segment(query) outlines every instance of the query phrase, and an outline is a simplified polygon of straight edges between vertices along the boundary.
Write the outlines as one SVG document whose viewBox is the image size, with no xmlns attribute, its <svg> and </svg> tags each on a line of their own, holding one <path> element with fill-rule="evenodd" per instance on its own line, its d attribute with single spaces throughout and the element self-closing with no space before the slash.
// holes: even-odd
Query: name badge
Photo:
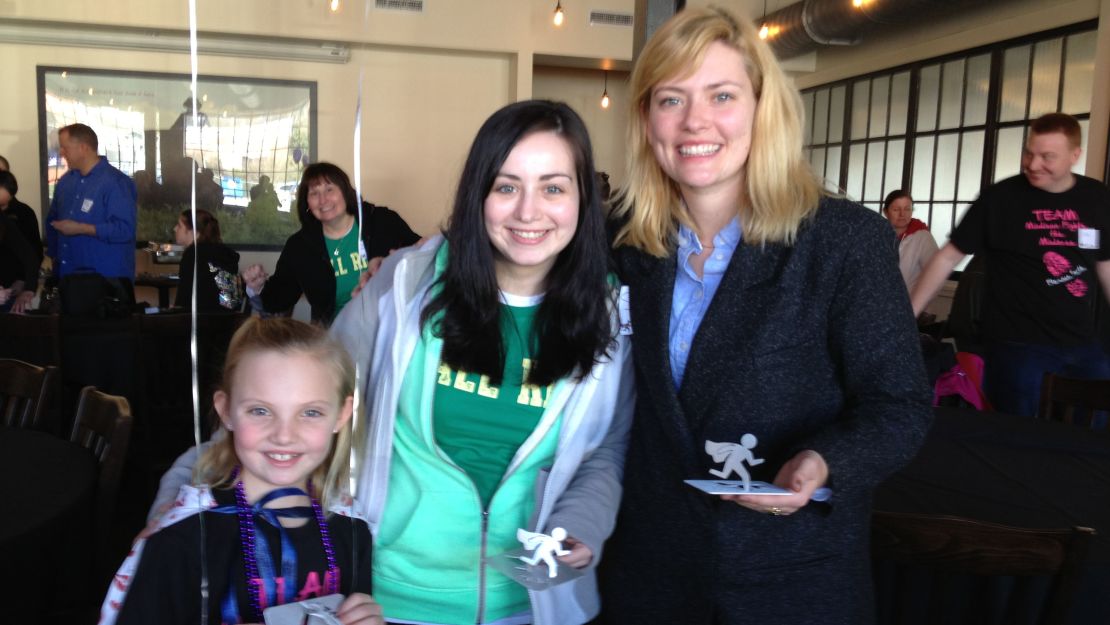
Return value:
<svg viewBox="0 0 1110 625">
<path fill-rule="evenodd" d="M 87 198 L 83 200 L 80 210 L 84 213 L 89 213 L 93 207 L 94 203 L 92 199 Z"/>
<path fill-rule="evenodd" d="M 1082 249 L 1099 249 L 1100 245 L 1100 234 L 1099 230 L 1091 228 L 1080 228 L 1078 231 L 1078 247 Z"/>
<path fill-rule="evenodd" d="M 630 293 L 628 285 L 622 285 L 619 290 L 618 303 L 619 335 L 633 335 L 630 311 Z"/>
</svg>

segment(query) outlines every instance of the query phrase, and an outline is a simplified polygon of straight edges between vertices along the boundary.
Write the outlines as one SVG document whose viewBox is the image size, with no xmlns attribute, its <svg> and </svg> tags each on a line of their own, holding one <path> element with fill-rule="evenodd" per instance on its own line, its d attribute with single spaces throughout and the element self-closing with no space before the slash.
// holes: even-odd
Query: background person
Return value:
<svg viewBox="0 0 1110 625">
<path fill-rule="evenodd" d="M 21 281 L 20 289 L 9 292 L 9 299 L 6 305 L 12 312 L 21 313 L 29 308 L 35 295 L 43 253 L 42 241 L 39 232 L 38 218 L 32 209 L 17 198 L 18 183 L 15 177 L 10 171 L 0 169 L 0 216 L 7 225 L 16 228 L 19 232 L 21 241 L 14 241 L 15 235 L 5 245 L 4 259 L 0 261 L 0 266 L 7 267 L 1 272 L 0 283 L 11 287 L 16 279 Z M 33 280 L 30 276 L 33 269 Z"/>
<path fill-rule="evenodd" d="M 28 310 L 37 290 L 39 274 L 39 263 L 42 258 L 26 239 L 13 220 L 0 218 L 0 312 L 22 313 Z"/>
<path fill-rule="evenodd" d="M 95 132 L 85 124 L 74 124 L 61 128 L 58 134 L 61 154 L 69 169 L 58 181 L 46 220 L 47 253 L 53 260 L 54 277 L 59 278 L 63 305 L 70 301 L 67 277 L 83 274 L 97 274 L 107 281 L 103 289 L 81 290 L 80 298 L 106 296 L 117 297 L 128 306 L 134 303 L 133 283 L 135 272 L 136 207 L 137 191 L 134 182 L 97 153 L 98 141 Z M 72 302 L 78 308 L 86 309 L 95 306 L 95 301 Z"/>
<path fill-rule="evenodd" d="M 1036 415 L 1043 376 L 1047 373 L 1094 379 L 1110 379 L 1110 363 L 1098 340 L 1094 315 L 1097 286 L 1110 298 L 1110 190 L 1099 181 L 1071 172 L 1081 154 L 1081 129 L 1075 117 L 1051 112 L 1032 121 L 1022 155 L 1022 173 L 984 189 L 953 232 L 950 240 L 929 263 L 912 294 L 914 310 L 920 313 L 967 254 L 984 255 L 986 260 L 981 320 L 985 353 L 984 390 L 993 406 L 1000 412 L 1028 416 Z"/>
<path fill-rule="evenodd" d="M 195 263 L 197 274 L 202 277 L 197 281 L 197 312 L 230 312 L 240 310 L 243 303 L 243 294 L 238 273 L 239 254 L 222 243 L 219 221 L 205 209 L 196 209 L 197 225 L 193 227 L 191 211 L 187 209 L 182 211 L 174 228 L 175 242 L 179 245 L 186 246 L 180 262 L 180 281 L 176 290 L 174 306 L 182 308 L 190 308 Z"/>
<path fill-rule="evenodd" d="M 322 162 L 307 166 L 297 190 L 297 212 L 302 228 L 289 237 L 281 253 L 273 276 L 268 276 L 260 265 L 251 265 L 242 273 L 250 294 L 259 294 L 264 312 L 279 313 L 291 309 L 303 294 L 310 303 L 312 321 L 329 324 L 351 298 L 362 273 L 392 250 L 409 246 L 419 239 L 398 214 L 386 207 L 363 201 L 361 240 L 356 217 L 357 195 L 345 172 L 331 163 Z"/>
<path fill-rule="evenodd" d="M 912 291 L 924 268 L 938 249 L 936 242 L 925 223 L 913 217 L 913 201 L 908 191 L 899 189 L 889 193 L 883 201 L 882 212 L 894 229 L 898 243 L 899 267 L 908 292 Z"/>
<path fill-rule="evenodd" d="M 631 157 L 618 215 L 624 221 L 616 240 L 618 265 L 629 287 L 638 393 L 617 530 L 607 545 L 602 578 L 603 618 L 608 623 L 681 623 L 691 625 L 755 623 L 865 624 L 874 618 L 870 588 L 869 523 L 873 488 L 915 454 L 931 419 L 931 399 L 906 290 L 897 270 L 892 229 L 876 214 L 846 200 L 825 197 L 802 152 L 800 99 L 751 23 L 720 9 L 687 8 L 666 22 L 644 47 L 631 76 Z M 748 433 L 759 439 L 752 478 L 771 482 L 794 493 L 786 496 L 709 496 L 683 483 L 684 479 L 707 478 L 714 465 L 705 441 L 742 443 Z M 822 486 L 834 489 L 831 501 L 811 504 L 811 496 Z"/>
</svg>

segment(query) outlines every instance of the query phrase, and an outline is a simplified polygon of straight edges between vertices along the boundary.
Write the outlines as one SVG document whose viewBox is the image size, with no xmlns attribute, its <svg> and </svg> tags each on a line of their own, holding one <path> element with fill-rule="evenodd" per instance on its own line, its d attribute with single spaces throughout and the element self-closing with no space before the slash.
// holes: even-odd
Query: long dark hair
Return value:
<svg viewBox="0 0 1110 625">
<path fill-rule="evenodd" d="M 310 187 L 325 182 L 330 182 L 341 189 L 346 203 L 346 212 L 352 215 L 356 214 L 358 202 L 357 194 L 346 173 L 336 165 L 326 162 L 318 162 L 308 166 L 304 171 L 296 193 L 297 212 L 300 222 L 304 226 L 311 224 L 319 225 L 319 221 L 314 217 L 309 209 L 307 197 Z"/>
<path fill-rule="evenodd" d="M 492 247 L 484 221 L 484 204 L 500 169 L 514 147 L 528 133 L 552 131 L 566 141 L 574 157 L 579 199 L 577 228 L 574 237 L 560 253 L 546 278 L 546 294 L 538 310 L 532 340 L 539 348 L 526 382 L 543 387 L 569 375 L 585 376 L 611 343 L 612 333 L 607 303 L 611 298 L 606 279 L 609 258 L 588 133 L 582 120 L 568 105 L 539 99 L 511 104 L 494 113 L 480 128 L 464 165 L 447 230 L 448 264 L 439 281 L 442 288 L 422 312 L 421 323 L 429 323 L 441 310 L 444 314 L 432 329 L 444 342 L 442 360 L 452 368 L 489 376 L 494 385 L 501 383 L 505 362 L 505 347 L 500 330 L 500 304 Z"/>
</svg>

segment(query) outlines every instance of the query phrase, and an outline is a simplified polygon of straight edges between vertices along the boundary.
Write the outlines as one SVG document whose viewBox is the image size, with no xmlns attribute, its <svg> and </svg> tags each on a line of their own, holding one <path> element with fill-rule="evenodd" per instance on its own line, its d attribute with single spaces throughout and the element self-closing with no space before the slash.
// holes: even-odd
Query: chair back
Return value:
<svg viewBox="0 0 1110 625">
<path fill-rule="evenodd" d="M 80 393 L 74 427 L 70 440 L 92 451 L 97 458 L 100 466 L 96 507 L 96 536 L 106 536 L 110 527 L 131 433 L 132 417 L 129 403 L 125 398 L 102 393 L 92 386 L 86 386 Z"/>
<path fill-rule="evenodd" d="M 1071 378 L 1048 373 L 1044 376 L 1041 389 L 1039 413 L 1040 418 L 1048 420 L 1091 427 L 1096 411 L 1110 411 L 1110 380 L 1090 380 Z"/>
<path fill-rule="evenodd" d="M 968 593 L 966 585 L 961 587 L 958 580 L 974 576 L 1016 576 L 1015 584 L 995 608 L 1006 613 L 1001 622 L 1017 623 L 1028 610 L 1028 598 L 1019 582 L 1031 582 L 1028 576 L 1050 576 L 1050 587 L 1035 622 L 1043 624 L 1066 624 L 1088 548 L 1095 531 L 1089 528 L 1041 529 L 1017 528 L 956 517 L 875 511 L 872 518 L 872 549 L 874 557 L 925 570 L 928 580 L 915 582 L 913 592 L 927 592 L 928 623 L 982 622 L 983 593 Z M 953 615 L 962 609 L 966 613 L 962 618 Z"/>
<path fill-rule="evenodd" d="M 10 359 L 0 359 L 0 421 L 4 426 L 22 428 L 37 428 L 40 424 L 40 417 L 45 413 L 57 381 L 57 368 L 52 366 L 42 367 L 18 360 Z"/>
</svg>

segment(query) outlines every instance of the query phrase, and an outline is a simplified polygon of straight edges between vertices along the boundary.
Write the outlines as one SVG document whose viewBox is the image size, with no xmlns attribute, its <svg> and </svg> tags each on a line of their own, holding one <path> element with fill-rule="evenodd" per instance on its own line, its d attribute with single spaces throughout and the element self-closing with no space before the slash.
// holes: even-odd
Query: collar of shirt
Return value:
<svg viewBox="0 0 1110 625">
<path fill-rule="evenodd" d="M 714 237 L 713 242 L 714 248 L 713 253 L 706 260 L 703 267 L 703 274 L 722 274 L 730 261 L 732 255 L 742 238 L 742 232 L 738 216 L 736 216 L 719 232 Z M 679 224 L 677 258 L 684 273 L 697 282 L 701 282 L 690 265 L 690 257 L 701 254 L 704 250 L 703 245 L 695 232 L 684 224 Z"/>
<path fill-rule="evenodd" d="M 672 374 L 676 389 L 680 388 L 691 346 L 696 333 L 735 250 L 741 241 L 742 233 L 738 215 L 714 237 L 714 249 L 703 265 L 703 275 L 699 277 L 690 265 L 691 256 L 701 253 L 704 249 L 695 233 L 685 225 L 680 225 L 678 236 L 677 267 L 672 302 L 669 336 L 669 348 Z"/>
</svg>

